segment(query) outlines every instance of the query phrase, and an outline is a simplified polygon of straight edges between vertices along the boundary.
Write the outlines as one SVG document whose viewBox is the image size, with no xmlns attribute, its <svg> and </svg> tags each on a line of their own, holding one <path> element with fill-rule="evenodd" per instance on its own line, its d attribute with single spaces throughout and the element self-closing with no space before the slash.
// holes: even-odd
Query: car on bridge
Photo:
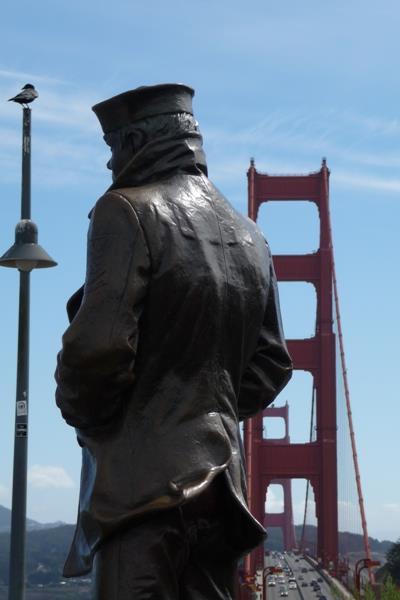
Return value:
<svg viewBox="0 0 400 600">
<path fill-rule="evenodd" d="M 283 597 L 288 596 L 288 590 L 286 586 L 282 586 L 280 589 L 280 596 Z"/>
</svg>

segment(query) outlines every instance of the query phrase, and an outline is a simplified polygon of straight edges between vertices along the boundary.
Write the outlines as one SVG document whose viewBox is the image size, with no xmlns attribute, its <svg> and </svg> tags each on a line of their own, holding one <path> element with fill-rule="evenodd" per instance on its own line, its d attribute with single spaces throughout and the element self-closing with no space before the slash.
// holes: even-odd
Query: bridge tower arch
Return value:
<svg viewBox="0 0 400 600">
<path fill-rule="evenodd" d="M 283 492 L 283 512 L 265 512 L 264 521 L 264 525 L 267 529 L 270 527 L 276 527 L 282 529 L 283 539 L 283 546 L 285 550 L 291 550 L 297 546 L 294 525 L 292 499 L 291 480 L 286 478 L 280 478 L 264 482 L 266 491 L 266 497 L 268 500 L 268 489 L 269 485 L 281 485 Z M 263 412 L 263 418 L 282 418 L 285 425 L 285 435 L 281 438 L 264 438 L 264 442 L 266 446 L 270 446 L 273 453 L 273 446 L 281 444 L 290 444 L 289 427 L 289 406 L 287 403 L 281 407 L 268 407 Z"/>
</svg>

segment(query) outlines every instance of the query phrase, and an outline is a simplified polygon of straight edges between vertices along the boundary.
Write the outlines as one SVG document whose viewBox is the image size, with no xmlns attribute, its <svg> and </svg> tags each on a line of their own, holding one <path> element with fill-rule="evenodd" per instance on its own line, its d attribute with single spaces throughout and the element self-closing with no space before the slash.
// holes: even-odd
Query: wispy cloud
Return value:
<svg viewBox="0 0 400 600">
<path fill-rule="evenodd" d="M 348 161 L 380 166 L 396 166 L 400 164 L 399 155 L 397 151 L 391 151 L 384 147 L 394 132 L 400 134 L 400 122 L 381 118 L 373 118 L 357 116 L 350 113 L 330 109 L 316 113 L 305 114 L 299 111 L 275 111 L 267 117 L 245 128 L 239 128 L 233 131 L 219 128 L 205 128 L 205 137 L 207 144 L 234 144 L 235 148 L 249 145 L 255 150 L 263 149 L 276 153 L 277 149 L 284 149 L 294 153 L 318 151 Z M 376 138 L 378 134 L 381 141 L 380 146 L 375 153 L 369 151 L 368 138 Z M 389 152 L 389 165 L 386 157 Z"/>
<path fill-rule="evenodd" d="M 88 90 L 81 91 L 63 81 L 42 75 L 38 77 L 30 76 L 29 80 L 36 84 L 38 81 L 39 98 L 32 106 L 32 172 L 34 181 L 41 186 L 50 188 L 90 184 L 99 180 L 99 172 L 105 172 L 104 166 L 108 158 L 109 153 L 101 139 L 101 129 L 90 107 L 99 99 L 95 93 Z M 7 183 L 20 181 L 21 113 L 20 107 L 6 101 L 0 102 L 0 181 Z M 7 98 L 19 89 L 10 88 L 9 82 L 32 74 L 2 69 L 0 73 L 0 97 Z"/>
<path fill-rule="evenodd" d="M 275 111 L 267 117 L 245 127 L 231 131 L 218 126 L 204 129 L 206 148 L 215 163 L 212 162 L 212 171 L 217 173 L 218 179 L 224 182 L 233 178 L 243 177 L 243 173 L 248 164 L 250 155 L 256 158 L 256 167 L 261 172 L 265 170 L 270 174 L 279 173 L 292 174 L 311 171 L 310 167 L 324 156 L 328 156 L 328 164 L 332 170 L 331 182 L 342 186 L 397 194 L 400 190 L 400 179 L 393 177 L 391 170 L 400 168 L 400 146 L 398 140 L 400 132 L 400 120 L 364 115 L 355 115 L 350 111 L 327 110 L 306 114 L 296 110 L 290 111 Z"/>
<path fill-rule="evenodd" d="M 392 179 L 364 174 L 350 173 L 343 172 L 339 170 L 334 175 L 334 181 L 342 186 L 360 188 L 384 192 L 391 192 L 400 193 L 400 179 Z"/>
<path fill-rule="evenodd" d="M 91 108 L 96 99 L 89 94 L 85 95 L 76 93 L 76 91 L 54 91 L 39 88 L 39 98 L 32 107 L 32 120 L 34 124 L 38 121 L 53 127 L 69 129 L 69 133 L 78 131 L 85 132 L 101 131 Z M 9 122 L 20 118 L 20 112 L 17 108 L 14 103 L 0 102 L 0 119 Z M 5 98 L 11 94 L 19 91 L 18 89 L 13 92 L 0 86 L 0 96 Z"/>
<path fill-rule="evenodd" d="M 346 500 L 338 500 L 338 507 L 344 509 L 352 509 L 357 507 L 356 503 Z"/>
<path fill-rule="evenodd" d="M 75 487 L 75 483 L 67 473 L 64 468 L 55 466 L 32 465 L 28 472 L 28 481 L 31 486 L 38 488 L 71 488 Z"/>
<path fill-rule="evenodd" d="M 390 170 L 400 168 L 400 149 L 397 142 L 400 131 L 400 119 L 385 119 L 381 115 L 355 114 L 350 111 L 327 108 L 315 111 L 277 109 L 261 119 L 256 117 L 251 122 L 246 114 L 246 126 L 231 128 L 232 124 L 224 126 L 207 124 L 204 129 L 205 146 L 210 162 L 210 175 L 219 185 L 236 187 L 242 196 L 250 156 L 256 156 L 256 167 L 269 173 L 307 173 L 314 164 L 317 169 L 322 156 L 327 156 L 332 170 L 331 183 L 342 187 L 365 189 L 396 195 L 400 190 L 400 179 L 390 175 Z M 79 183 L 87 184 L 96 179 L 105 162 L 106 152 L 100 152 L 100 127 L 90 108 L 98 99 L 95 91 L 70 88 L 64 82 L 45 75 L 34 76 L 23 72 L 3 68 L 0 72 L 0 94 L 5 96 L 4 82 L 28 77 L 42 84 L 39 100 L 33 106 L 35 167 L 41 185 L 54 186 Z M 0 178 L 4 181 L 16 180 L 20 175 L 19 159 L 13 164 L 12 156 L 17 156 L 16 148 L 20 145 L 19 113 L 11 103 L 0 102 Z"/>
<path fill-rule="evenodd" d="M 294 521 L 298 523 L 302 523 L 304 519 L 305 500 L 302 500 L 293 504 L 293 509 Z M 309 499 L 307 502 L 307 524 L 314 524 L 316 520 L 315 511 L 315 503 L 313 499 Z"/>
<path fill-rule="evenodd" d="M 357 114 L 349 111 L 342 112 L 342 119 L 348 121 L 350 125 L 354 126 L 371 134 L 375 134 L 387 136 L 396 136 L 397 139 L 400 134 L 400 119 L 394 118 L 384 118 L 380 116 L 374 116 L 364 115 L 359 113 Z"/>
<path fill-rule="evenodd" d="M 50 77 L 45 75 L 40 75 L 32 73 L 21 71 L 6 69 L 0 69 L 0 78 L 10 79 L 16 81 L 31 82 L 35 83 L 37 82 L 51 84 L 63 85 L 67 85 L 68 82 L 55 78 Z"/>
<path fill-rule="evenodd" d="M 277 497 L 275 493 L 269 487 L 267 496 L 267 500 L 265 504 L 265 510 L 268 512 L 274 512 L 272 513 L 284 511 L 283 510 L 283 500 L 278 498 Z"/>
</svg>

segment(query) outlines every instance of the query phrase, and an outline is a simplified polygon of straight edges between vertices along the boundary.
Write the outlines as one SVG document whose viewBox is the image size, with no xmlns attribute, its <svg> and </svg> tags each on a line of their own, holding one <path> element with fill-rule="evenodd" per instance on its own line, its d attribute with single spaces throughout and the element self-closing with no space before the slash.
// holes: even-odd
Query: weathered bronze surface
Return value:
<svg viewBox="0 0 400 600">
<path fill-rule="evenodd" d="M 112 153 L 113 184 L 91 210 L 85 285 L 68 302 L 69 327 L 64 335 L 56 373 L 57 384 L 56 401 L 67 423 L 76 428 L 83 459 L 79 512 L 75 538 L 65 566 L 66 577 L 90 572 L 97 551 L 97 598 L 114 599 L 106 590 L 114 573 L 107 573 L 106 548 L 127 543 L 140 556 L 145 527 L 153 536 L 155 523 L 160 522 L 158 537 L 179 518 L 195 518 L 197 529 L 203 521 L 212 530 L 214 520 L 223 524 L 222 542 L 230 549 L 227 560 L 234 561 L 262 541 L 266 532 L 247 510 L 242 446 L 238 422 L 270 404 L 291 377 L 291 364 L 282 333 L 276 283 L 269 248 L 255 223 L 237 213 L 208 179 L 202 139 L 192 113 L 192 89 L 184 85 L 170 84 L 136 89 L 94 106 Z M 142 596 L 137 583 L 121 583 L 120 600 L 135 598 L 180 598 L 179 590 Z M 159 562 L 144 552 L 142 564 L 152 561 L 153 581 L 166 576 Z M 212 593 L 192 596 L 186 585 L 182 598 L 213 598 Z M 192 554 L 186 550 L 179 567 L 186 569 Z M 219 590 L 214 597 L 230 597 L 230 592 Z M 210 536 L 209 552 L 217 539 Z M 176 581 L 182 586 L 183 579 L 178 572 Z"/>
</svg>

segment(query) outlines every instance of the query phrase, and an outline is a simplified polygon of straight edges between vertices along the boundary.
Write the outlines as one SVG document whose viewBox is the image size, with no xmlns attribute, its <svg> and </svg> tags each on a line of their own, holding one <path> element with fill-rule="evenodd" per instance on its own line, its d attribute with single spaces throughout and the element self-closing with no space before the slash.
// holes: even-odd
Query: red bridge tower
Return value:
<svg viewBox="0 0 400 600">
<path fill-rule="evenodd" d="M 324 566 L 336 569 L 338 550 L 337 473 L 336 442 L 336 388 L 335 343 L 332 318 L 332 256 L 330 239 L 328 195 L 329 172 L 324 159 L 320 171 L 303 176 L 273 176 L 257 173 L 253 159 L 248 172 L 248 185 L 249 217 L 256 221 L 259 207 L 263 202 L 297 200 L 314 202 L 318 207 L 320 222 L 320 242 L 318 250 L 313 254 L 273 256 L 278 281 L 303 281 L 312 283 L 315 287 L 317 298 L 316 330 L 313 338 L 289 340 L 288 345 L 295 369 L 308 371 L 312 374 L 316 403 L 316 440 L 310 443 L 292 444 L 284 439 L 271 443 L 263 438 L 263 416 L 259 415 L 245 423 L 245 445 L 248 473 L 248 489 L 250 509 L 260 522 L 264 522 L 266 493 L 269 485 L 273 482 L 295 478 L 308 479 L 313 487 L 318 525 L 317 544 L 317 553 Z M 252 574 L 256 568 L 263 566 L 263 549 L 259 548 L 247 558 L 246 571 Z"/>
</svg>

